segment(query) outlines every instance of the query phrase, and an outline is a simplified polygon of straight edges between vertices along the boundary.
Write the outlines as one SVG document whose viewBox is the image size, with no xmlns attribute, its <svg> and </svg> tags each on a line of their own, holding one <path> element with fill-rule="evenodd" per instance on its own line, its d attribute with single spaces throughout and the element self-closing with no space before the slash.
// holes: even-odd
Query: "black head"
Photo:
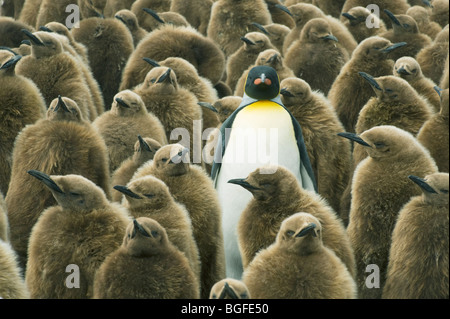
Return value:
<svg viewBox="0 0 450 319">
<path fill-rule="evenodd" d="M 245 93 L 250 97 L 259 100 L 270 100 L 276 98 L 280 93 L 280 83 L 278 75 L 275 69 L 271 67 L 265 66 L 256 66 L 250 70 L 247 79 L 245 86 Z"/>
</svg>

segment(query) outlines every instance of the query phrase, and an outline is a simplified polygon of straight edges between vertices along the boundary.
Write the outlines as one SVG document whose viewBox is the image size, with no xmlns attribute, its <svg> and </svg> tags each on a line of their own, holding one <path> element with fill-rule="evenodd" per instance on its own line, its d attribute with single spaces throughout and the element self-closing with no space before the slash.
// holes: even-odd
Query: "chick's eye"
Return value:
<svg viewBox="0 0 450 319">
<path fill-rule="evenodd" d="M 448 194 L 448 190 L 442 189 L 439 191 L 444 194 Z"/>
<path fill-rule="evenodd" d="M 290 237 L 291 237 L 296 233 L 294 231 L 290 230 L 285 233 Z"/>
<path fill-rule="evenodd" d="M 156 231 L 152 231 L 151 233 L 152 237 L 156 237 L 160 234 Z"/>
<path fill-rule="evenodd" d="M 162 158 L 162 162 L 166 163 L 168 160 L 168 158 Z"/>
<path fill-rule="evenodd" d="M 75 196 L 80 196 L 80 194 L 79 193 L 71 192 L 70 191 L 70 195 Z"/>
<path fill-rule="evenodd" d="M 151 83 L 155 83 L 156 81 L 156 79 L 154 78 L 150 80 Z"/>
</svg>

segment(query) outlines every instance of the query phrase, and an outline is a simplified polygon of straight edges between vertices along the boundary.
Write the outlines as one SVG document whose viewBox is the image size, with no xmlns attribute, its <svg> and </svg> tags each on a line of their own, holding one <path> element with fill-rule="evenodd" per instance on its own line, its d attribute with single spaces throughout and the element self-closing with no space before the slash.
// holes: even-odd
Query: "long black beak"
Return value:
<svg viewBox="0 0 450 319">
<path fill-rule="evenodd" d="M 126 186 L 122 186 L 118 185 L 113 187 L 114 189 L 129 197 L 137 199 L 142 199 L 142 197 L 138 195 L 133 192 L 128 188 Z"/>
<path fill-rule="evenodd" d="M 337 42 L 339 42 L 337 38 L 333 35 L 330 34 L 322 37 L 320 38 L 326 40 L 331 40 Z"/>
<path fill-rule="evenodd" d="M 113 17 L 119 20 L 126 25 L 126 21 L 120 16 L 118 15 L 116 15 Z"/>
<path fill-rule="evenodd" d="M 363 77 L 364 79 L 368 81 L 370 85 L 378 90 L 382 90 L 382 89 L 376 81 L 373 76 L 370 75 L 364 72 L 359 72 L 359 75 Z"/>
<path fill-rule="evenodd" d="M 410 73 L 403 67 L 402 67 L 398 69 L 397 72 L 399 74 L 406 75 L 410 75 Z"/>
<path fill-rule="evenodd" d="M 14 52 L 11 48 L 3 46 L 0 46 L 0 50 L 3 50 L 8 51 L 14 54 L 14 55 L 18 55 L 18 53 Z"/>
<path fill-rule="evenodd" d="M 358 19 L 352 15 L 348 13 L 342 13 L 342 16 L 346 17 L 348 20 L 353 21 L 357 21 Z"/>
<path fill-rule="evenodd" d="M 181 162 L 185 156 L 185 155 L 189 153 L 189 149 L 185 148 L 182 150 L 177 154 L 171 158 L 170 163 L 173 164 L 177 164 Z"/>
<path fill-rule="evenodd" d="M 150 238 L 151 236 L 139 223 L 135 218 L 133 221 L 134 226 L 133 235 L 132 233 L 132 238 L 134 238 L 138 232 L 142 235 Z"/>
<path fill-rule="evenodd" d="M 40 30 L 46 32 L 53 33 L 53 30 L 49 29 L 49 28 L 44 26 L 40 26 L 39 29 Z"/>
<path fill-rule="evenodd" d="M 295 95 L 293 94 L 285 88 L 283 88 L 282 90 L 281 88 L 280 94 L 286 97 L 295 97 Z"/>
<path fill-rule="evenodd" d="M 217 109 L 210 103 L 204 102 L 198 102 L 198 105 L 202 107 L 210 110 L 216 113 L 219 113 Z"/>
<path fill-rule="evenodd" d="M 265 27 L 260 24 L 255 22 L 253 22 L 252 25 L 253 25 L 265 34 L 268 35 L 269 35 L 269 33 L 266 29 Z"/>
<path fill-rule="evenodd" d="M 29 40 L 22 40 L 21 43 L 21 45 L 26 45 L 31 46 L 31 41 Z"/>
<path fill-rule="evenodd" d="M 287 7 L 283 5 L 279 4 L 275 4 L 275 7 L 283 11 L 288 14 L 292 17 L 293 15 Z"/>
<path fill-rule="evenodd" d="M 22 31 L 35 45 L 40 46 L 45 46 L 45 44 L 37 37 L 32 33 L 29 31 L 25 29 L 22 29 Z"/>
<path fill-rule="evenodd" d="M 273 63 L 276 59 L 277 60 L 279 56 L 278 54 L 274 54 L 272 57 L 271 56 L 267 62 L 269 63 Z"/>
<path fill-rule="evenodd" d="M 168 80 L 170 80 L 170 74 L 172 70 L 169 68 L 159 79 L 157 82 L 158 83 L 162 83 Z"/>
<path fill-rule="evenodd" d="M 152 152 L 151 148 L 149 146 L 146 142 L 142 137 L 143 136 L 138 135 L 138 139 L 140 144 L 140 149 L 143 150 L 147 151 L 148 152 Z"/>
<path fill-rule="evenodd" d="M 370 145 L 357 135 L 358 134 L 345 132 L 343 133 L 338 133 L 337 135 L 348 139 L 353 141 L 359 144 L 367 147 L 371 147 Z"/>
<path fill-rule="evenodd" d="M 245 37 L 241 37 L 240 39 L 246 43 L 246 44 L 251 45 L 256 45 L 256 43 Z"/>
<path fill-rule="evenodd" d="M 398 42 L 400 43 L 396 43 L 382 50 L 381 52 L 385 53 L 389 53 L 394 50 L 396 49 L 404 46 L 408 44 L 405 42 Z"/>
<path fill-rule="evenodd" d="M 144 11 L 150 15 L 159 22 L 164 24 L 165 22 L 166 21 L 162 20 L 160 16 L 155 11 L 148 8 L 143 8 L 143 12 Z"/>
<path fill-rule="evenodd" d="M 22 56 L 20 55 L 16 55 L 2 65 L 0 68 L 0 70 L 9 69 L 12 67 L 14 67 L 22 58 Z"/>
<path fill-rule="evenodd" d="M 313 237 L 317 237 L 316 232 L 314 231 L 317 226 L 313 223 L 310 223 L 307 227 L 303 228 L 295 237 L 304 237 L 310 234 L 312 234 Z"/>
<path fill-rule="evenodd" d="M 130 107 L 124 100 L 120 98 L 116 98 L 115 101 L 121 106 L 125 108 L 128 108 L 129 110 Z"/>
<path fill-rule="evenodd" d="M 231 179 L 233 180 L 229 180 L 228 183 L 233 184 L 239 185 L 240 186 L 250 191 L 253 190 L 260 190 L 260 188 L 258 188 L 250 184 L 244 179 Z"/>
<path fill-rule="evenodd" d="M 29 170 L 28 173 L 29 174 L 34 177 L 36 178 L 47 186 L 50 190 L 61 194 L 65 194 L 57 184 L 52 180 L 50 176 L 42 172 L 35 170 Z"/>
<path fill-rule="evenodd" d="M 231 299 L 240 299 L 236 294 L 234 290 L 231 288 L 227 282 L 226 281 L 223 289 L 218 299 L 224 299 L 228 296 Z"/>
<path fill-rule="evenodd" d="M 393 13 L 386 9 L 384 9 L 384 11 L 392 21 L 394 23 L 399 26 L 401 26 L 401 24 L 399 20 L 397 19 Z"/>
<path fill-rule="evenodd" d="M 156 61 L 149 58 L 143 58 L 143 60 L 149 64 L 154 67 L 160 67 L 161 65 Z"/>
<path fill-rule="evenodd" d="M 409 175 L 408 178 L 418 185 L 420 188 L 429 193 L 436 194 L 438 194 L 438 192 L 433 189 L 429 184 L 427 184 L 425 180 L 419 177 L 413 175 Z"/>
<path fill-rule="evenodd" d="M 71 112 L 64 101 L 63 100 L 61 95 L 59 95 L 58 98 L 58 103 L 55 108 L 54 111 L 55 112 L 57 112 L 61 107 L 65 112 L 70 113 L 71 113 Z"/>
<path fill-rule="evenodd" d="M 440 97 L 441 95 L 444 90 L 437 86 L 434 86 L 434 89 L 438 94 Z"/>
</svg>

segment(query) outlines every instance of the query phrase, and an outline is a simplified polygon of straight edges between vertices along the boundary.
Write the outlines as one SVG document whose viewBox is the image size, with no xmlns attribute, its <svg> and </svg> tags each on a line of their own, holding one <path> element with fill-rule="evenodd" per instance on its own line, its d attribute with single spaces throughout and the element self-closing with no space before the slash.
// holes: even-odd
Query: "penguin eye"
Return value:
<svg viewBox="0 0 450 319">
<path fill-rule="evenodd" d="M 374 47 L 375 50 L 380 50 L 380 48 L 378 47 Z"/>
<path fill-rule="evenodd" d="M 162 162 L 166 163 L 168 160 L 168 158 L 164 158 L 163 157 Z"/>
<path fill-rule="evenodd" d="M 373 144 L 376 146 L 374 147 L 378 148 L 382 148 L 386 146 L 384 143 L 378 142 Z"/>
<path fill-rule="evenodd" d="M 263 41 L 262 40 L 258 40 L 258 41 L 255 42 L 257 43 L 263 43 Z"/>
<path fill-rule="evenodd" d="M 403 24 L 403 27 L 408 28 L 411 26 L 408 24 Z"/>
<path fill-rule="evenodd" d="M 144 194 L 144 196 L 151 199 L 152 198 L 156 196 L 152 194 L 151 194 Z"/>
<path fill-rule="evenodd" d="M 392 93 L 394 91 L 391 89 L 387 88 L 385 91 L 388 93 Z"/>
<path fill-rule="evenodd" d="M 412 72 L 415 73 L 417 72 L 417 69 L 413 69 Z"/>
<path fill-rule="evenodd" d="M 152 231 L 151 233 L 152 237 L 156 237 L 160 234 L 156 231 Z"/>
<path fill-rule="evenodd" d="M 448 194 L 448 190 L 442 189 L 439 191 L 444 194 Z"/>
<path fill-rule="evenodd" d="M 289 230 L 286 232 L 287 236 L 291 237 L 296 233 L 294 231 L 290 230 Z"/>
<path fill-rule="evenodd" d="M 154 84 L 156 82 L 156 78 L 154 78 L 149 81 Z"/>
<path fill-rule="evenodd" d="M 80 194 L 74 192 L 70 192 L 70 195 L 73 196 L 80 196 Z"/>
</svg>

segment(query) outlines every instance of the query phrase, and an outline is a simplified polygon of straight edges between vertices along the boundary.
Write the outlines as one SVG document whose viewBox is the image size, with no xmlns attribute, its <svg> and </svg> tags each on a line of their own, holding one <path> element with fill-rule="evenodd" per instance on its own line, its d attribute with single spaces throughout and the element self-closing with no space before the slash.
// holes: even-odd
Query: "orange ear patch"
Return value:
<svg viewBox="0 0 450 319">
<path fill-rule="evenodd" d="M 268 86 L 272 85 L 272 81 L 270 79 L 266 78 L 264 82 L 264 83 Z"/>
<path fill-rule="evenodd" d="M 262 82 L 261 78 L 257 78 L 256 80 L 255 78 L 254 84 L 256 85 L 260 85 Z"/>
</svg>

